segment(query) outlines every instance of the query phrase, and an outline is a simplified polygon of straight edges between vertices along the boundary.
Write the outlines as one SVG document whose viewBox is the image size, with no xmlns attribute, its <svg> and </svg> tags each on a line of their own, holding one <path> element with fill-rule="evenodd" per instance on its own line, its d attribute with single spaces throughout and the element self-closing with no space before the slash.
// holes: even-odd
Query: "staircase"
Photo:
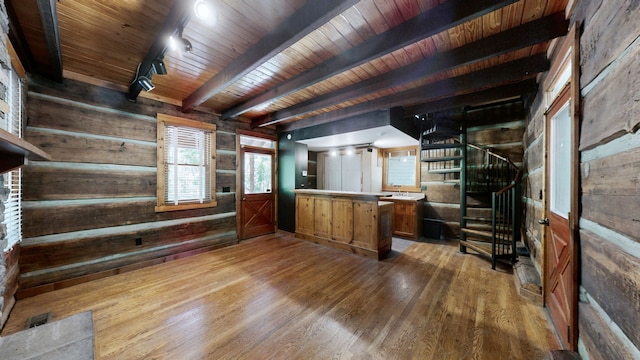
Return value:
<svg viewBox="0 0 640 360">
<path fill-rule="evenodd" d="M 461 192 L 466 193 L 465 203 L 461 205 L 461 220 L 460 251 L 464 253 L 469 249 L 490 257 L 492 262 L 492 269 L 496 269 L 496 260 L 503 259 L 509 260 L 512 265 L 516 262 L 516 244 L 520 239 L 520 182 L 522 172 L 508 159 L 490 151 L 468 143 L 466 149 L 466 171 L 461 182 Z M 471 206 L 466 203 L 469 198 L 477 200 L 477 205 Z M 481 216 L 471 216 L 470 209 L 476 213 L 481 212 Z"/>
<path fill-rule="evenodd" d="M 516 244 L 520 239 L 520 185 L 521 171 L 510 160 L 491 151 L 472 144 L 467 144 L 465 132 L 455 121 L 427 119 L 422 120 L 421 139 L 421 161 L 428 163 L 428 172 L 443 175 L 443 181 L 452 180 L 460 180 L 460 229 L 460 251 L 464 253 L 469 249 L 490 258 L 494 270 L 498 260 L 507 260 L 513 265 L 516 261 Z"/>
</svg>

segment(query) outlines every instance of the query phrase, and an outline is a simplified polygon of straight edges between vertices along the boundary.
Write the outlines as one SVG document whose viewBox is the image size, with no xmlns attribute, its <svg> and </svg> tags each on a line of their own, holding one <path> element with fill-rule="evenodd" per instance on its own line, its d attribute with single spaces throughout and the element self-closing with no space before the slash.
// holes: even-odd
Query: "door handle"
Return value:
<svg viewBox="0 0 640 360">
<path fill-rule="evenodd" d="M 247 199 L 244 197 L 243 196 L 242 201 L 245 201 Z"/>
<path fill-rule="evenodd" d="M 547 218 L 543 219 L 538 220 L 538 223 L 542 225 L 547 225 L 548 227 L 549 223 L 549 219 Z"/>
</svg>

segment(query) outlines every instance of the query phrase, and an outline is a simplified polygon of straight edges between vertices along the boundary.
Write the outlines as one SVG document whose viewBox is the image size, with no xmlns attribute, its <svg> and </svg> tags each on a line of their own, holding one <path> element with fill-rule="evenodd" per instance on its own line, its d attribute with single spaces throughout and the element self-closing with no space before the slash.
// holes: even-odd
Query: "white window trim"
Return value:
<svg viewBox="0 0 640 360">
<path fill-rule="evenodd" d="M 217 125 L 163 114 L 157 114 L 158 125 L 157 126 L 157 204 L 155 208 L 156 212 L 174 211 L 181 210 L 215 207 L 217 204 L 215 193 L 216 185 L 216 175 L 215 171 L 216 167 L 216 126 Z M 167 126 L 176 126 L 202 130 L 211 132 L 210 149 L 211 158 L 210 161 L 210 193 L 211 199 L 207 202 L 190 202 L 174 204 L 169 203 L 165 200 L 166 186 L 165 157 L 165 131 Z"/>
</svg>

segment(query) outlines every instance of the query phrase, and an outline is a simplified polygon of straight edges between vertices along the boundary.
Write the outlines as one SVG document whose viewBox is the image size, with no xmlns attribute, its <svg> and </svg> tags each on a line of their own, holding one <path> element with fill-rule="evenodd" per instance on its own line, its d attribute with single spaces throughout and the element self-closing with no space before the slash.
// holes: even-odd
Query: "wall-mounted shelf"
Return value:
<svg viewBox="0 0 640 360">
<path fill-rule="evenodd" d="M 51 160 L 51 157 L 47 153 L 33 145 L 0 128 L 0 174 L 13 170 L 22 166 L 26 165 L 28 160 Z"/>
</svg>

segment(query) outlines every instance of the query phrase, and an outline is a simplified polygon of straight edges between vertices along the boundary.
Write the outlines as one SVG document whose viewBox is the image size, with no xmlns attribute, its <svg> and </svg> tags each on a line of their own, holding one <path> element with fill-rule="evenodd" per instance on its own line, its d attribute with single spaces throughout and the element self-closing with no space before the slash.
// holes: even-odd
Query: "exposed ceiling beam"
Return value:
<svg viewBox="0 0 640 360">
<path fill-rule="evenodd" d="M 529 94 L 534 93 L 538 90 L 538 85 L 534 77 L 516 83 L 512 83 L 488 89 L 456 96 L 435 100 L 405 108 L 404 111 L 405 117 L 412 117 L 417 114 L 423 114 L 447 110 L 465 106 L 473 106 Z"/>
<path fill-rule="evenodd" d="M 274 30 L 223 69 L 199 88 L 183 100 L 182 111 L 189 111 L 217 94 L 245 75 L 252 71 L 308 34 L 359 2 L 359 0 L 325 0 L 321 1 L 307 1 L 305 5 L 288 18 Z"/>
<path fill-rule="evenodd" d="M 222 118 L 226 119 L 240 115 L 266 102 L 277 99 L 321 81 L 354 67 L 446 30 L 515 2 L 517 0 L 450 0 L 409 20 L 385 32 L 375 36 L 343 53 L 313 67 L 291 78 L 279 85 L 236 106 L 222 112 Z"/>
<path fill-rule="evenodd" d="M 397 93 L 319 115 L 294 122 L 284 126 L 282 130 L 291 130 L 338 120 L 372 111 L 399 106 L 411 105 L 429 100 L 433 101 L 438 99 L 498 86 L 505 83 L 514 82 L 533 77 L 538 73 L 549 70 L 549 62 L 543 54 L 539 54 L 530 57 L 512 61 L 485 69 L 435 82 L 427 85 Z"/>
<path fill-rule="evenodd" d="M 564 18 L 564 12 L 560 12 L 528 23 L 446 52 L 433 55 L 425 59 L 349 86 L 269 114 L 252 122 L 253 127 L 272 125 L 291 118 L 299 116 L 366 95 L 394 87 L 398 87 L 432 75 L 476 62 L 484 60 L 559 37 L 565 35 L 568 31 L 569 22 Z"/>
<path fill-rule="evenodd" d="M 130 101 L 135 101 L 142 89 L 141 85 L 136 81 L 138 75 L 145 75 L 149 73 L 151 69 L 153 60 L 162 59 L 168 50 L 168 46 L 167 39 L 171 36 L 176 34 L 184 28 L 190 20 L 193 14 L 191 1 L 178 0 L 174 3 L 157 36 L 137 70 L 134 78 L 129 87 L 128 97 Z"/>
<path fill-rule="evenodd" d="M 62 82 L 63 76 L 62 58 L 56 6 L 56 0 L 37 0 L 37 4 L 40 14 L 44 34 L 47 46 L 49 57 L 49 62 L 48 66 L 51 79 L 57 82 Z"/>
<path fill-rule="evenodd" d="M 12 45 L 25 70 L 30 73 L 35 73 L 35 61 L 27 41 L 21 28 L 16 14 L 11 1 L 4 1 L 9 19 L 9 33 L 8 35 Z"/>
</svg>

